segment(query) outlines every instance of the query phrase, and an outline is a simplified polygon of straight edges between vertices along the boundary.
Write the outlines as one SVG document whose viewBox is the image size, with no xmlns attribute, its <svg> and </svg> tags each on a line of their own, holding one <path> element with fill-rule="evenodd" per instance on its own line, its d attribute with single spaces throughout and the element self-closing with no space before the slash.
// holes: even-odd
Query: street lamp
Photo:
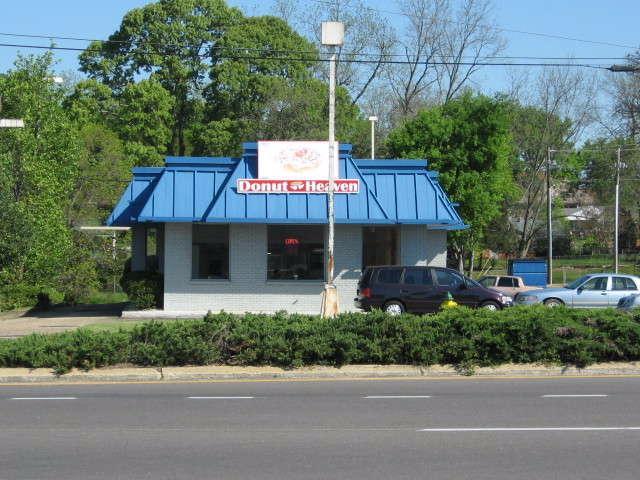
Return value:
<svg viewBox="0 0 640 480">
<path fill-rule="evenodd" d="M 369 118 L 368 118 L 371 123 L 371 159 L 375 159 L 375 123 L 378 119 L 378 117 L 376 116 L 369 116 Z"/>
<path fill-rule="evenodd" d="M 551 160 L 552 154 L 555 150 L 548 148 L 547 152 L 546 173 L 546 190 L 547 212 L 547 235 L 548 239 L 547 258 L 547 266 L 548 270 L 547 275 L 547 282 L 550 286 L 553 282 L 553 240 L 552 217 L 552 206 L 551 173 Z"/>
<path fill-rule="evenodd" d="M 619 146 L 617 150 L 616 167 L 615 194 L 615 212 L 614 216 L 615 220 L 614 235 L 614 268 L 616 274 L 619 270 L 619 201 L 620 179 L 621 157 L 621 149 Z M 607 68 L 607 70 L 617 73 L 640 73 L 640 66 L 635 66 L 627 64 L 625 65 L 618 65 L 614 64 Z"/>
<path fill-rule="evenodd" d="M 328 222 L 329 226 L 328 239 L 328 257 L 327 280 L 324 290 L 322 309 L 321 313 L 323 317 L 332 317 L 338 314 L 339 309 L 337 292 L 334 282 L 334 246 L 335 224 L 334 197 L 334 182 L 335 178 L 334 165 L 334 158 L 337 153 L 335 149 L 335 99 L 336 77 L 336 48 L 344 44 L 344 24 L 340 22 L 323 22 L 321 43 L 329 48 L 330 53 L 329 72 L 329 178 L 328 201 Z"/>
<path fill-rule="evenodd" d="M 614 64 L 609 67 L 605 68 L 610 71 L 618 73 L 619 72 L 625 72 L 629 73 L 640 72 L 640 66 L 624 65 L 620 65 Z"/>
</svg>

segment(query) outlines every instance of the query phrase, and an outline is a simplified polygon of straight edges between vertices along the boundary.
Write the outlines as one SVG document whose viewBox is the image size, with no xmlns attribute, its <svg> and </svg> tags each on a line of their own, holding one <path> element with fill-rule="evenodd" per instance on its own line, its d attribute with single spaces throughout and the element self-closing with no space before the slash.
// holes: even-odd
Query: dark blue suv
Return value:
<svg viewBox="0 0 640 480">
<path fill-rule="evenodd" d="M 512 298 L 494 290 L 488 288 L 452 269 L 436 267 L 410 266 L 377 266 L 365 268 L 358 284 L 357 296 L 354 300 L 356 307 L 365 311 L 369 311 L 374 308 L 381 309 L 390 314 L 396 315 L 404 312 L 425 313 L 436 312 L 447 298 L 449 292 L 458 304 L 469 307 L 497 310 L 512 305 Z"/>
</svg>

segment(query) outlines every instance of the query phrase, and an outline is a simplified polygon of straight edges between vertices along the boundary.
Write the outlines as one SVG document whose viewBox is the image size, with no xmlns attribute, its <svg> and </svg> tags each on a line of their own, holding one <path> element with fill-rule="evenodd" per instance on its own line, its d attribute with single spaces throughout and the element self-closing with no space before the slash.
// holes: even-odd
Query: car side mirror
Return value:
<svg viewBox="0 0 640 480">
<path fill-rule="evenodd" d="M 464 282 L 460 284 L 458 288 L 460 290 L 464 290 L 468 287 L 467 286 Z"/>
<path fill-rule="evenodd" d="M 584 289 L 584 287 L 583 286 L 579 286 L 577 289 L 577 293 L 581 293 Z"/>
</svg>

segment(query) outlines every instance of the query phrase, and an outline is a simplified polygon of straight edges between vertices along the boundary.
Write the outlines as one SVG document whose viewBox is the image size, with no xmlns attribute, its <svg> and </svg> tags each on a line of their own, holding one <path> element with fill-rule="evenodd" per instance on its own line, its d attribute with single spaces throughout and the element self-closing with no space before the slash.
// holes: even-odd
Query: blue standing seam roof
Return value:
<svg viewBox="0 0 640 480">
<path fill-rule="evenodd" d="M 242 158 L 214 157 L 166 157 L 165 167 L 138 167 L 133 169 L 133 178 L 106 222 L 111 226 L 127 226 L 147 222 L 261 223 L 321 224 L 328 221 L 326 194 L 242 194 L 237 192 L 236 180 L 242 178 L 257 178 L 257 143 L 245 143 Z M 425 160 L 360 160 L 351 158 L 351 145 L 340 144 L 339 178 L 360 180 L 359 194 L 335 194 L 335 223 L 376 224 L 416 224 L 427 225 L 433 229 L 455 230 L 467 228 L 438 182 L 437 172 L 429 171 Z"/>
</svg>

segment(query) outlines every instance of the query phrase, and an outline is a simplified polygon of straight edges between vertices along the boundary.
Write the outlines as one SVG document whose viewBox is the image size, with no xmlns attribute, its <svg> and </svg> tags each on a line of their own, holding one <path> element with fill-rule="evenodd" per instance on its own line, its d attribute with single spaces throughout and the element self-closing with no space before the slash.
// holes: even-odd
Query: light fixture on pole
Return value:
<svg viewBox="0 0 640 480">
<path fill-rule="evenodd" d="M 335 225 L 334 196 L 334 183 L 336 172 L 334 172 L 334 158 L 337 154 L 335 142 L 335 96 L 336 74 L 336 47 L 342 46 L 344 39 L 344 24 L 340 22 L 322 22 L 322 45 L 329 47 L 330 52 L 329 73 L 329 187 L 327 196 L 328 202 L 328 223 L 329 227 L 328 238 L 328 246 L 327 279 L 323 294 L 322 317 L 333 317 L 339 312 L 338 297 L 334 281 L 334 247 Z"/>
<path fill-rule="evenodd" d="M 378 119 L 378 117 L 376 116 L 369 116 L 368 120 L 371 122 L 371 159 L 375 159 L 375 123 Z"/>
<path fill-rule="evenodd" d="M 640 66 L 626 65 L 622 65 L 616 64 L 606 68 L 606 70 L 617 73 L 619 72 L 628 73 L 640 72 Z"/>
</svg>

